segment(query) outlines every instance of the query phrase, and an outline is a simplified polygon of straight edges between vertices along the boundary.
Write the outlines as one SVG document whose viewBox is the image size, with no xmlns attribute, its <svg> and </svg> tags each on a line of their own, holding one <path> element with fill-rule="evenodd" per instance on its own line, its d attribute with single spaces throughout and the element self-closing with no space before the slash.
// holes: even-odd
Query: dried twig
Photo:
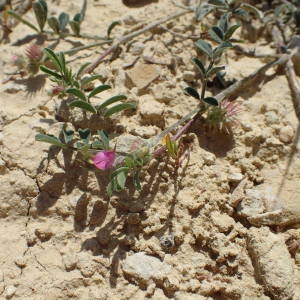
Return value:
<svg viewBox="0 0 300 300">
<path fill-rule="evenodd" d="M 287 79 L 289 83 L 290 88 L 292 93 L 292 99 L 295 112 L 296 115 L 299 121 L 300 121 L 300 88 L 299 81 L 297 80 L 293 64 L 290 58 L 287 62 L 285 70 Z"/>
<path fill-rule="evenodd" d="M 112 45 L 93 62 L 90 67 L 86 69 L 85 73 L 91 73 L 103 60 L 106 56 L 112 53 L 121 45 L 127 42 L 133 38 L 150 30 L 172 19 L 177 18 L 181 16 L 191 12 L 191 11 L 187 10 L 183 10 L 183 11 L 178 12 L 171 15 L 163 18 L 157 21 L 152 23 L 141 29 L 128 34 L 120 37 L 115 38 Z"/>
</svg>

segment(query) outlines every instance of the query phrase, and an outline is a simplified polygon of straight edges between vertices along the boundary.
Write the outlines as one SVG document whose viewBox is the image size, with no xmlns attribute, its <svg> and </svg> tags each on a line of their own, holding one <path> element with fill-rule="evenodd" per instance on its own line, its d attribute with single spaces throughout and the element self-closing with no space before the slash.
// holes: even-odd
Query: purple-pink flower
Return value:
<svg viewBox="0 0 300 300">
<path fill-rule="evenodd" d="M 34 61 L 37 62 L 41 60 L 43 55 L 43 53 L 40 47 L 36 44 L 32 44 L 26 48 L 25 53 L 27 57 L 30 61 Z"/>
<path fill-rule="evenodd" d="M 112 168 L 116 158 L 116 154 L 114 151 L 108 150 L 104 150 L 99 152 L 93 157 L 93 162 L 94 164 L 98 169 L 105 170 Z"/>
</svg>

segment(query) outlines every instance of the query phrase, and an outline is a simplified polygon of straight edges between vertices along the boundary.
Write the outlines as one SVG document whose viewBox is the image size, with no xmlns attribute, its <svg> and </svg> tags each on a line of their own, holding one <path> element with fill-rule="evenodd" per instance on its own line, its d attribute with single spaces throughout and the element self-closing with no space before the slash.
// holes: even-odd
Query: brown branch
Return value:
<svg viewBox="0 0 300 300">
<path fill-rule="evenodd" d="M 296 115 L 299 121 L 300 121 L 300 88 L 299 81 L 297 80 L 293 64 L 290 58 L 287 62 L 285 70 L 287 79 L 292 93 L 292 99 L 295 112 Z"/>
<path fill-rule="evenodd" d="M 90 67 L 86 69 L 85 73 L 90 73 L 102 62 L 105 57 L 114 52 L 115 52 L 118 47 L 123 44 L 127 42 L 133 38 L 150 30 L 172 19 L 177 18 L 181 16 L 191 12 L 191 11 L 187 10 L 183 10 L 183 11 L 178 12 L 154 22 L 141 29 L 128 34 L 127 35 L 115 38 L 112 45 L 93 62 Z"/>
</svg>

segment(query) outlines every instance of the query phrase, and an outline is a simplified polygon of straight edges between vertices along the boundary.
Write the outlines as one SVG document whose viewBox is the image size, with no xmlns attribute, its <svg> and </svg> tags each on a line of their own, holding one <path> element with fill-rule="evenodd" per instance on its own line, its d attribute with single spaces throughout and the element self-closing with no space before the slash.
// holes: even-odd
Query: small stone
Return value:
<svg viewBox="0 0 300 300">
<path fill-rule="evenodd" d="M 45 228 L 37 228 L 35 231 L 36 236 L 43 242 L 50 240 L 50 239 L 53 235 L 53 234 L 52 230 L 48 227 L 43 227 Z"/>
<path fill-rule="evenodd" d="M 248 189 L 244 192 L 246 192 L 245 197 L 242 202 L 240 202 L 237 208 L 237 212 L 242 216 L 247 217 L 262 213 L 265 209 L 264 204 L 262 199 L 262 195 L 260 191 L 252 189 Z"/>
<path fill-rule="evenodd" d="M 272 111 L 267 111 L 265 114 L 265 121 L 267 125 L 270 125 L 279 123 L 279 118 L 276 112 Z"/>
<path fill-rule="evenodd" d="M 279 138 L 281 142 L 288 143 L 292 142 L 292 141 L 294 137 L 294 129 L 290 126 L 289 125 L 282 127 L 280 130 L 279 134 Z"/>
<path fill-rule="evenodd" d="M 144 49 L 145 49 L 145 44 L 140 42 L 135 42 L 137 43 L 132 44 L 130 48 L 130 51 L 132 54 L 137 56 L 142 54 Z"/>
<path fill-rule="evenodd" d="M 8 94 L 13 94 L 17 93 L 21 91 L 26 91 L 26 86 L 24 85 L 22 85 L 10 82 L 10 83 L 7 84 L 3 86 L 2 91 L 3 92 L 10 93 Z"/>
<path fill-rule="evenodd" d="M 171 266 L 161 261 L 157 258 L 152 256 L 147 255 L 143 252 L 139 252 L 134 254 L 127 257 L 124 261 L 122 267 L 123 270 L 126 275 L 135 279 L 142 283 L 146 284 L 152 281 L 157 282 L 162 282 L 165 277 L 166 279 L 172 270 Z"/>
<path fill-rule="evenodd" d="M 233 172 L 235 173 L 229 173 L 228 176 L 228 181 L 230 182 L 237 183 L 241 181 L 242 181 L 243 177 L 244 178 L 243 174 L 242 174 L 238 172 Z"/>
<path fill-rule="evenodd" d="M 66 254 L 68 255 L 63 256 L 63 261 L 66 271 L 71 271 L 75 269 L 77 265 L 78 258 L 74 255 Z"/>
<path fill-rule="evenodd" d="M 5 293 L 6 299 L 11 299 L 14 295 L 16 293 L 17 289 L 15 286 L 11 285 L 12 286 L 8 286 L 5 291 Z"/>
<path fill-rule="evenodd" d="M 131 131 L 132 134 L 137 135 L 143 138 L 149 138 L 155 136 L 158 132 L 158 128 L 155 126 L 149 125 L 147 126 L 135 126 Z"/>
<path fill-rule="evenodd" d="M 137 24 L 137 21 L 134 16 L 130 15 L 128 15 L 124 17 L 123 20 L 124 24 L 127 25 L 133 25 Z"/>
<path fill-rule="evenodd" d="M 294 293 L 294 272 L 292 259 L 288 251 L 282 236 L 272 233 L 267 227 L 257 228 L 252 227 L 248 232 L 248 236 L 247 247 L 253 263 L 256 275 L 263 285 L 267 293 L 271 294 L 273 299 L 277 299 L 284 300 L 293 299 Z"/>
<path fill-rule="evenodd" d="M 28 247 L 31 247 L 35 245 L 37 241 L 37 237 L 32 233 L 28 233 L 26 236 L 26 239 Z"/>
<path fill-rule="evenodd" d="M 163 248 L 167 249 L 171 249 L 175 244 L 174 239 L 174 235 L 165 235 L 160 238 L 160 244 Z"/>
<path fill-rule="evenodd" d="M 213 222 L 215 226 L 217 226 L 220 231 L 220 232 L 225 233 L 232 229 L 235 223 L 233 219 L 229 216 L 226 214 L 222 214 L 216 211 L 211 213 L 212 222 Z"/>
<path fill-rule="evenodd" d="M 203 156 L 204 163 L 207 165 L 214 165 L 216 160 L 216 156 L 212 153 L 206 152 Z"/>
<path fill-rule="evenodd" d="M 22 256 L 20 256 L 15 259 L 15 263 L 18 267 L 22 268 L 26 267 L 27 263 L 26 265 L 26 261 L 24 257 Z"/>
<path fill-rule="evenodd" d="M 141 63 L 135 66 L 130 70 L 126 73 L 132 84 L 137 87 L 139 92 L 145 89 L 155 80 L 159 77 L 160 73 L 157 67 L 151 64 L 147 64 Z"/>
<path fill-rule="evenodd" d="M 195 79 L 195 72 L 189 71 L 184 71 L 182 76 L 183 80 L 185 80 L 187 82 L 193 82 Z"/>
<path fill-rule="evenodd" d="M 147 124 L 160 125 L 156 123 L 162 122 L 163 118 L 164 109 L 164 105 L 160 103 L 155 100 L 149 95 L 146 95 L 142 97 L 141 96 L 139 105 L 140 111 L 141 116 L 142 114 L 143 119 L 142 119 L 144 123 L 146 122 Z"/>
</svg>

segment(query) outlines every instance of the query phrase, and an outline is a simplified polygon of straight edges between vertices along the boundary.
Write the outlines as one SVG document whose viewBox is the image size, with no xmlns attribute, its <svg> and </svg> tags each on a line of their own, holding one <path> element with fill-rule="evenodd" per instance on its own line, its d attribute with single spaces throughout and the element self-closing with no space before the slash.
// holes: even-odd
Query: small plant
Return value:
<svg viewBox="0 0 300 300">
<path fill-rule="evenodd" d="M 48 6 L 46 0 L 36 0 L 32 5 L 32 6 L 38 27 L 27 20 L 13 10 L 9 10 L 8 13 L 11 16 L 32 29 L 37 32 L 46 33 L 53 33 L 59 35 L 64 33 L 68 33 L 67 25 L 69 25 L 75 36 L 80 36 L 80 30 L 81 24 L 84 18 L 84 14 L 82 12 L 78 13 L 74 16 L 72 21 L 67 13 L 63 12 L 57 17 L 48 17 Z M 46 23 L 52 30 L 52 32 L 46 32 L 45 27 Z M 83 10 L 86 8 L 84 6 Z"/>
<path fill-rule="evenodd" d="M 31 44 L 26 48 L 25 52 L 25 56 L 21 55 L 15 55 L 12 57 L 12 61 L 13 65 L 15 65 L 21 73 L 29 73 L 30 75 L 34 75 L 39 72 L 39 68 L 43 61 L 43 53 L 40 47 L 36 44 Z"/>
<path fill-rule="evenodd" d="M 54 53 L 51 49 L 45 47 L 44 52 L 50 61 L 53 68 L 52 69 L 43 65 L 39 68 L 47 74 L 50 75 L 50 80 L 56 84 L 56 89 L 53 93 L 62 93 L 72 95 L 76 98 L 67 104 L 71 107 L 77 107 L 90 112 L 100 114 L 107 117 L 126 109 L 134 109 L 137 105 L 131 102 L 123 103 L 117 103 L 128 98 L 124 95 L 116 95 L 96 105 L 91 104 L 91 98 L 106 90 L 111 88 L 111 86 L 106 84 L 95 86 L 87 95 L 86 90 L 90 88 L 90 84 L 102 76 L 96 75 L 91 75 L 82 77 L 82 73 L 89 64 L 84 64 L 75 74 L 71 68 L 67 67 L 65 56 L 62 52 L 58 54 Z"/>
</svg>

